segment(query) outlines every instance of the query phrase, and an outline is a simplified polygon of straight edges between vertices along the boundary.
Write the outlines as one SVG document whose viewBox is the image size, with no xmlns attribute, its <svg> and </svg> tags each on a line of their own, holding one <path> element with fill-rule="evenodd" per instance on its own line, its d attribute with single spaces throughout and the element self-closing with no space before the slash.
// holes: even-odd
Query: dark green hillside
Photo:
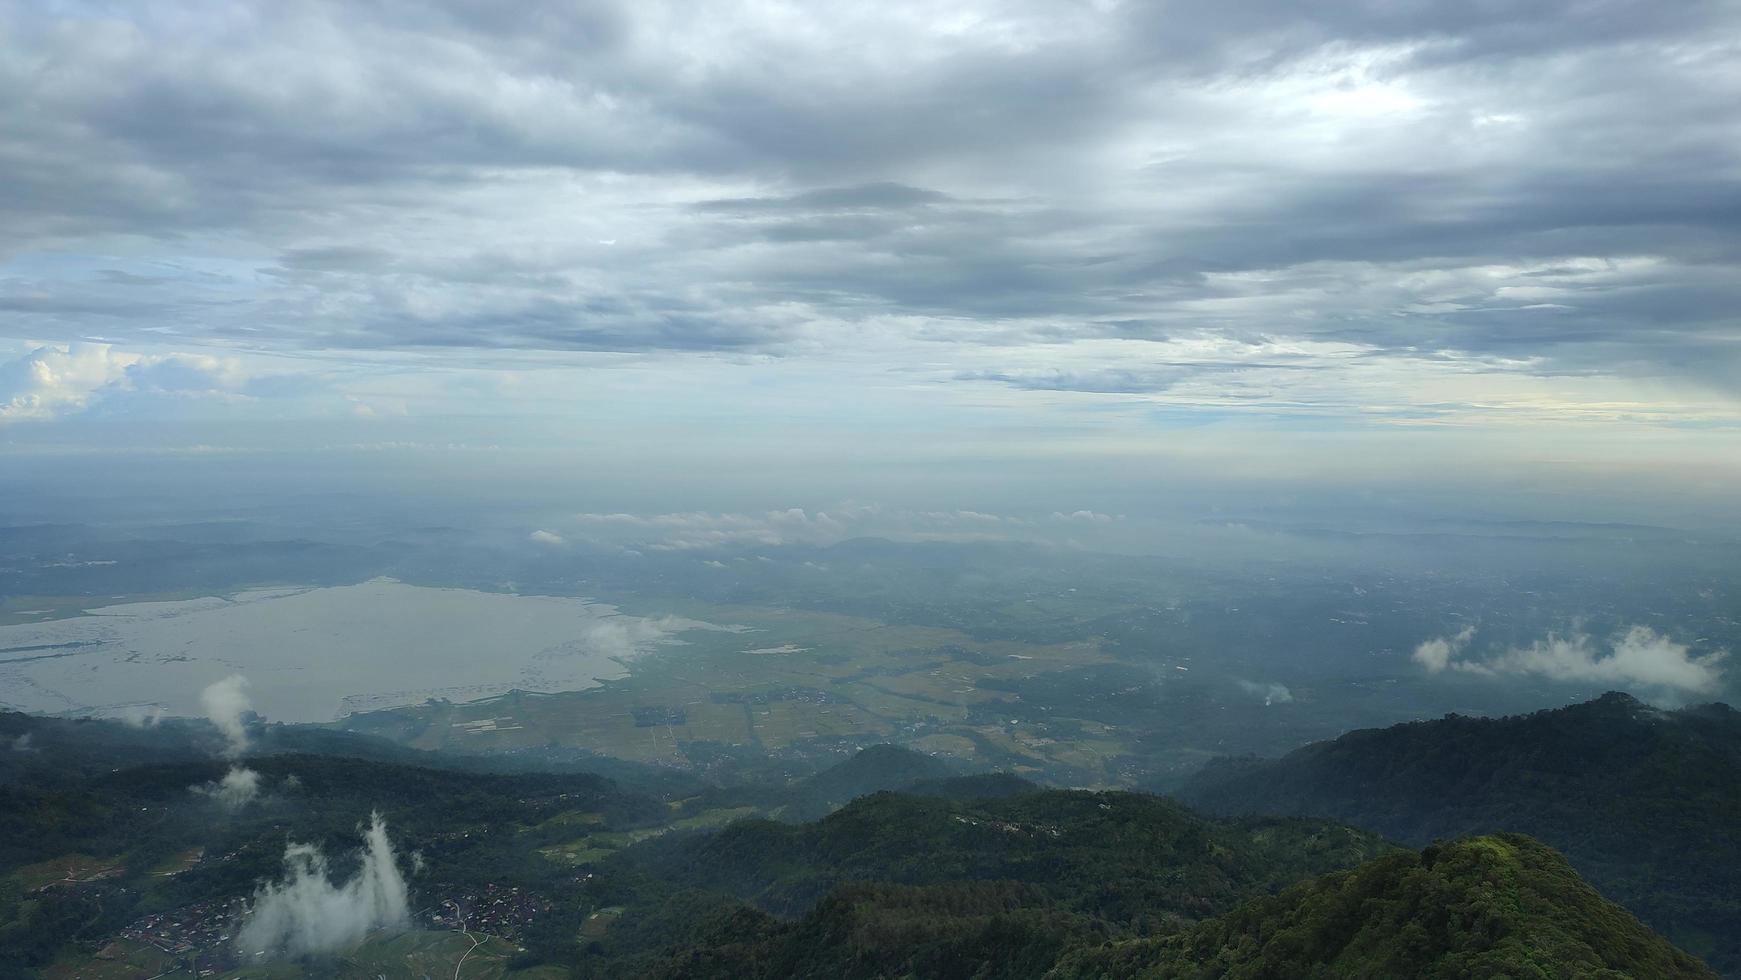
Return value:
<svg viewBox="0 0 1741 980">
<path fill-rule="evenodd" d="M 920 780 L 905 787 L 901 791 L 912 795 L 929 796 L 958 800 L 985 799 L 1025 795 L 1040 792 L 1041 786 L 1009 773 L 994 772 L 941 779 Z"/>
<path fill-rule="evenodd" d="M 898 746 L 885 744 L 868 747 L 856 753 L 849 759 L 805 780 L 800 784 L 810 792 L 844 803 L 859 796 L 900 785 L 927 779 L 945 778 L 956 773 L 948 764 L 931 756 Z"/>
<path fill-rule="evenodd" d="M 1335 872 L 1247 902 L 1220 916 L 1165 935 L 1139 938 L 1081 908 L 1066 908 L 1047 887 L 1001 880 L 925 885 L 854 884 L 838 886 L 795 922 L 785 922 L 743 906 L 719 908 L 686 944 L 616 973 L 665 980 L 680 978 L 827 978 L 831 980 L 922 977 L 938 980 L 1125 980 L 1129 978 L 1321 980 L 1352 978 L 1709 978 L 1715 975 L 1588 886 L 1555 852 L 1522 835 L 1495 835 L 1384 855 L 1349 871 Z"/>
<path fill-rule="evenodd" d="M 912 795 L 945 797 L 962 800 L 1036 793 L 1042 787 L 1010 773 L 988 772 L 958 775 L 954 765 L 932 756 L 888 743 L 863 748 L 849 758 L 812 775 L 782 784 L 750 783 L 708 788 L 684 795 L 683 812 L 698 812 L 711 808 L 751 806 L 778 820 L 797 823 L 818 819 L 861 797 L 884 791 L 896 791 Z"/>
<path fill-rule="evenodd" d="M 600 829 L 632 829 L 665 820 L 669 808 L 657 800 L 622 790 L 609 780 L 589 774 L 494 774 L 437 769 L 322 755 L 277 755 L 243 760 L 259 776 L 260 796 L 235 812 L 192 790 L 221 778 L 229 764 L 212 760 L 134 767 L 71 782 L 62 774 L 32 769 L 0 790 L 0 976 L 13 976 L 75 948 L 93 952 L 130 921 L 147 914 L 252 893 L 258 882 L 279 875 L 287 840 L 313 843 L 335 857 L 335 872 L 348 873 L 360 823 L 379 810 L 403 856 L 418 850 L 430 867 L 413 885 L 432 894 L 473 891 L 492 884 L 550 893 L 564 886 L 565 872 L 535 851 L 558 832 L 540 829 L 543 821 L 577 809 L 595 815 Z M 104 872 L 74 886 L 45 888 L 32 867 L 77 858 Z M 156 871 L 194 848 L 206 858 L 171 876 Z"/>
<path fill-rule="evenodd" d="M 372 808 L 382 811 L 395 831 L 440 833 L 527 821 L 584 803 L 615 823 L 629 825 L 663 816 L 664 808 L 656 800 L 619 790 L 611 781 L 589 774 L 498 774 L 472 773 L 319 755 L 286 755 L 244 759 L 243 765 L 260 774 L 261 797 L 232 815 L 190 790 L 223 777 L 228 764 L 207 760 L 182 764 L 145 766 L 105 774 L 69 788 L 32 782 L 0 787 L 0 870 L 65 853 L 126 854 L 148 846 L 159 851 L 269 832 L 350 847 L 356 825 Z M 266 870 L 274 870 L 276 846 Z"/>
<path fill-rule="evenodd" d="M 471 927 L 495 938 L 469 962 L 493 976 L 510 967 L 586 977 L 1041 978 L 1062 964 L 1067 976 L 1122 976 L 1147 969 L 1159 976 L 1600 976 L 1603 969 L 1643 976 L 1700 976 L 1700 967 L 1591 891 L 1554 853 L 1516 836 L 1403 852 L 1372 832 L 1302 817 L 1206 817 L 1162 796 L 1039 790 L 1007 774 L 948 775 L 932 759 L 899 749 L 878 749 L 793 784 L 652 796 L 587 773 L 470 771 L 356 757 L 372 747 L 336 740 L 333 753 L 256 754 L 240 762 L 258 775 L 258 795 L 238 808 L 199 790 L 224 776 L 232 763 L 184 755 L 173 732 L 148 733 L 135 748 L 152 763 L 105 770 L 95 762 L 115 731 L 57 724 L 0 789 L 0 976 L 97 975 L 143 979 L 167 968 L 134 926 L 176 930 L 206 956 L 225 957 L 227 939 L 188 931 L 187 922 L 225 924 L 224 906 L 280 873 L 287 841 L 310 842 L 330 857 L 335 881 L 355 868 L 358 824 L 373 810 L 384 815 L 416 908 L 412 932 L 384 931 L 349 953 L 361 975 L 451 975 L 472 945 L 445 911 L 468 907 Z M 905 791 L 871 793 L 816 821 L 793 823 L 792 812 L 893 783 Z M 276 964 L 271 976 L 333 976 L 328 963 Z"/>
<path fill-rule="evenodd" d="M 1525 836 L 1507 834 L 1472 838 L 1380 858 L 1353 871 L 1333 874 L 1254 902 L 1174 937 L 1116 943 L 1068 955 L 1049 980 L 1098 980 L 1114 978 L 1371 978 L 1539 977 L 1544 978 L 1701 978 L 1714 976 L 1703 964 L 1669 945 L 1623 909 L 1601 897 L 1553 851 Z"/>
<path fill-rule="evenodd" d="M 1141 794 L 1048 791 L 1014 795 L 1011 779 L 970 777 L 942 782 L 1006 794 L 966 799 L 884 792 L 861 798 L 822 820 L 803 825 L 747 819 L 711 833 L 671 836 L 642 843 L 600 866 L 614 890 L 604 899 L 624 910 L 606 935 L 588 945 L 579 963 L 585 976 L 1035 976 L 1073 944 L 1164 934 L 1329 870 L 1344 869 L 1396 848 L 1373 835 L 1310 819 L 1211 821 L 1167 799 Z M 827 952 L 845 935 L 863 955 L 846 963 Z"/>
<path fill-rule="evenodd" d="M 1231 760 L 1212 765 L 1183 788 L 1179 796 L 1207 811 L 1224 814 L 1300 814 L 1336 819 L 1418 846 L 1434 839 L 1500 831 L 1525 832 L 1564 852 L 1579 872 L 1654 928 L 1730 975 L 1741 975 L 1741 772 L 1741 714 L 1721 704 L 1663 712 L 1616 692 L 1589 703 L 1500 720 L 1458 717 L 1358 732 L 1306 747 L 1276 761 Z"/>
<path fill-rule="evenodd" d="M 824 978 L 850 980 L 891 977 L 964 978 L 1010 980 L 1041 977 L 1068 950 L 1105 942 L 1108 927 L 1088 916 L 1051 907 L 1040 889 L 1003 881 L 930 886 L 850 885 L 832 890 L 807 916 L 789 924 L 746 908 L 722 917 L 690 945 L 641 965 L 633 975 L 656 980 L 753 980 L 781 978 Z"/>
<path fill-rule="evenodd" d="M 877 745 L 859 751 L 847 760 L 797 783 L 787 791 L 791 800 L 781 815 L 788 819 L 805 820 L 818 818 L 859 797 L 880 791 L 904 789 L 919 782 L 945 779 L 955 774 L 954 769 L 936 758 L 894 745 Z"/>
<path fill-rule="evenodd" d="M 762 820 L 741 821 L 711 835 L 651 842 L 622 858 L 644 874 L 675 885 L 723 892 L 783 915 L 801 915 L 837 883 L 869 881 L 914 885 L 1007 880 L 1031 884 L 1059 906 L 1145 929 L 1226 911 L 1248 896 L 1278 889 L 1313 874 L 1349 867 L 1392 848 L 1376 836 L 1317 821 L 1285 820 L 1210 821 L 1164 798 L 1138 794 L 1053 791 L 1010 797 L 966 801 L 888 793 L 863 798 L 818 822 L 797 826 Z"/>
<path fill-rule="evenodd" d="M 0 710 L 0 746 L 14 749 L 0 754 L 0 786 L 27 780 L 37 786 L 53 784 L 69 785 L 121 769 L 156 764 L 209 761 L 225 749 L 225 738 L 206 720 L 171 718 L 141 728 L 106 719 L 45 717 Z M 602 775 L 627 788 L 650 793 L 700 793 L 707 785 L 693 777 L 667 769 L 625 762 L 576 750 L 544 748 L 489 754 L 423 751 L 368 734 L 315 725 L 287 724 L 254 724 L 249 732 L 251 756 L 300 755 L 347 758 L 443 770 L 504 774 L 552 773 Z"/>
<path fill-rule="evenodd" d="M 11 711 L 0 711 L 0 747 L 11 751 L 0 751 L 0 788 L 27 780 L 37 785 L 55 784 L 70 785 L 82 779 L 131 766 L 209 759 L 223 740 L 206 723 L 171 720 L 149 728 L 134 728 L 117 722 L 83 718 L 69 719 L 39 717 Z M 200 744 L 207 739 L 211 747 Z"/>
</svg>

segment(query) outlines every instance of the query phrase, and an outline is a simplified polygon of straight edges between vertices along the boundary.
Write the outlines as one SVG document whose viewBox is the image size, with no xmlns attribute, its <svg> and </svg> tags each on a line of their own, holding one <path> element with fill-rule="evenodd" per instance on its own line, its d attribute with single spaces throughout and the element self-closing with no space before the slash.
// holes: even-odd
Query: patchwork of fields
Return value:
<svg viewBox="0 0 1741 980">
<path fill-rule="evenodd" d="M 665 647 L 631 662 L 627 676 L 586 691 L 552 694 L 515 693 L 470 703 L 441 702 L 349 717 L 343 726 L 385 736 L 418 748 L 469 751 L 531 750 L 546 747 L 576 748 L 635 762 L 705 769 L 730 761 L 738 751 L 827 760 L 874 742 L 891 741 L 972 763 L 1031 773 L 1066 773 L 1079 785 L 1116 784 L 1116 760 L 1128 750 L 1119 730 L 1091 718 L 1016 718 L 999 708 L 1019 696 L 996 686 L 1051 673 L 1112 663 L 1094 641 L 1046 645 L 977 640 L 957 630 L 888 624 L 853 616 L 758 607 L 694 604 L 677 615 L 743 627 L 737 630 L 688 633 L 683 644 Z"/>
</svg>

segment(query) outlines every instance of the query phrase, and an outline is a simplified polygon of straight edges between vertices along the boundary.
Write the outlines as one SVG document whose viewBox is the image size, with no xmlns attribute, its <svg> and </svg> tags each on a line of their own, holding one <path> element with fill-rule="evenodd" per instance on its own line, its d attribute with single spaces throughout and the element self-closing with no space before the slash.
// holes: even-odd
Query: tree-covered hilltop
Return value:
<svg viewBox="0 0 1741 980">
<path fill-rule="evenodd" d="M 913 795 L 971 799 L 1018 795 L 1040 791 L 1040 785 L 1006 772 L 985 772 L 958 774 L 958 765 L 894 744 L 878 744 L 861 749 L 845 760 L 804 777 L 781 783 L 751 782 L 708 788 L 688 795 L 681 805 L 685 813 L 732 806 L 752 806 L 773 818 L 797 824 L 818 819 L 861 797 L 882 791 L 897 791 Z"/>
<path fill-rule="evenodd" d="M 970 777 L 925 786 L 939 795 L 882 792 L 858 799 L 830 816 L 807 824 L 747 819 L 710 833 L 665 837 L 640 844 L 601 866 L 601 875 L 618 884 L 621 914 L 609 931 L 587 945 L 578 964 L 587 976 L 1036 976 L 1074 944 L 1166 934 L 1328 870 L 1348 868 L 1396 848 L 1378 837 L 1320 820 L 1208 820 L 1169 800 L 1144 794 L 1047 791 L 1010 795 L 1008 782 Z M 851 975 L 828 952 L 842 935 L 872 935 Z M 972 799 L 973 786 L 999 794 Z"/>
<path fill-rule="evenodd" d="M 1098 946 L 1110 938 L 1107 925 L 1091 916 L 1056 908 L 1038 887 L 1010 882 L 965 882 L 945 885 L 916 886 L 857 884 L 836 887 L 802 918 L 789 923 L 744 905 L 719 913 L 697 930 L 687 944 L 664 949 L 659 955 L 624 963 L 624 972 L 599 971 L 595 976 L 631 976 L 649 980 L 769 980 L 795 978 L 829 978 L 833 980 L 922 977 L 932 980 L 1029 980 L 1043 976 L 1067 951 Z"/>
<path fill-rule="evenodd" d="M 1511 977 L 1516 978 L 1712 978 L 1715 974 L 1597 893 L 1553 851 L 1523 835 L 1470 838 L 1376 858 L 1352 870 L 1329 873 L 1162 937 L 1123 938 L 1117 926 L 1079 908 L 1065 908 L 1042 886 L 1006 881 L 971 881 L 934 885 L 851 884 L 835 887 L 803 917 L 786 923 L 747 907 L 723 909 L 698 929 L 692 941 L 621 973 L 659 980 L 924 977 L 936 980 L 1260 980 Z"/>
<path fill-rule="evenodd" d="M 801 915 L 837 883 L 876 882 L 914 885 L 990 881 L 1022 882 L 1037 887 L 1057 905 L 1145 931 L 1225 911 L 1241 900 L 1332 869 L 1349 867 L 1393 848 L 1379 837 L 1323 821 L 1284 819 L 1220 821 L 1205 818 L 1166 798 L 1122 792 L 1045 791 L 1016 796 L 970 800 L 883 792 L 862 798 L 818 821 L 801 825 L 745 819 L 709 835 L 667 838 L 624 853 L 622 864 L 671 885 L 722 892 L 782 915 Z"/>
<path fill-rule="evenodd" d="M 1340 820 L 1417 846 L 1438 838 L 1503 831 L 1525 832 L 1560 850 L 1592 883 L 1676 943 L 1700 955 L 1726 975 L 1741 976 L 1741 770 L 1741 714 L 1722 704 L 1661 711 L 1623 694 L 1611 693 L 1591 702 L 1517 717 L 1484 719 L 1457 716 L 1354 733 L 1303 748 L 1277 760 L 1223 760 L 1207 768 L 1179 791 L 1182 798 L 1206 811 L 1224 814 L 1308 815 Z"/>
<path fill-rule="evenodd" d="M 1253 902 L 1174 937 L 1117 942 L 1068 954 L 1046 980 L 1123 980 L 1281 978 L 1465 978 L 1470 977 L 1611 978 L 1709 978 L 1714 973 L 1655 934 L 1624 909 L 1603 898 L 1554 851 L 1523 835 L 1501 834 L 1459 840 L 1380 858 L 1350 872 L 1335 873 Z"/>
</svg>

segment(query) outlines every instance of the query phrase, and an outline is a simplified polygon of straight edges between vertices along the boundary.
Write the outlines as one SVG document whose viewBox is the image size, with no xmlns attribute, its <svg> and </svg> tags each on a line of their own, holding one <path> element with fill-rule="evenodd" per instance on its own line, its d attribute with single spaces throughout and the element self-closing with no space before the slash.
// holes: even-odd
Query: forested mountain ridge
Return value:
<svg viewBox="0 0 1741 980">
<path fill-rule="evenodd" d="M 1512 836 L 1405 851 L 1373 832 L 1313 817 L 1208 817 L 1172 799 L 1141 793 L 1042 790 L 1006 774 L 961 774 L 908 750 L 880 746 L 792 783 L 706 787 L 649 778 L 636 788 L 588 772 L 480 771 L 478 759 L 423 753 L 377 759 L 374 743 L 304 741 L 296 731 L 261 732 L 261 744 L 302 749 L 221 760 L 199 753 L 200 732 L 149 731 L 110 768 L 100 760 L 127 732 L 99 723 L 34 725 L 9 715 L 29 733 L 0 795 L 0 976 L 176 976 L 220 966 L 223 978 L 449 975 L 459 963 L 497 977 L 832 977 L 1024 978 L 1132 975 L 1260 977 L 1426 975 L 1705 976 L 1698 964 L 1600 898 L 1550 850 Z M 300 842 L 330 857 L 329 879 L 303 895 L 323 908 L 350 893 L 366 865 L 356 837 L 376 813 L 384 820 L 408 915 L 308 954 L 281 950 L 268 965 L 245 961 L 231 937 Z M 249 775 L 248 796 L 227 800 L 220 789 L 240 770 Z"/>
<path fill-rule="evenodd" d="M 853 884 L 834 887 L 804 915 L 788 923 L 743 905 L 717 914 L 688 943 L 636 964 L 628 974 L 656 980 L 927 977 L 936 980 L 1182 980 L 1282 978 L 1431 978 L 1508 977 L 1702 980 L 1716 976 L 1695 958 L 1675 948 L 1583 881 L 1556 852 L 1522 835 L 1493 835 L 1386 854 L 1347 871 L 1333 872 L 1246 902 L 1220 915 L 1161 935 L 1133 938 L 1119 924 L 1048 898 L 1044 886 L 1006 881 L 969 881 L 928 885 Z"/>
<path fill-rule="evenodd" d="M 628 851 L 620 859 L 642 873 L 674 885 L 725 893 L 781 915 L 801 915 L 834 885 L 852 882 L 928 885 L 988 881 L 1020 882 L 1037 888 L 1054 902 L 1120 923 L 1189 921 L 1230 908 L 1240 900 L 1328 870 L 1349 867 L 1394 848 L 1377 836 L 1319 820 L 1210 820 L 1166 798 L 1122 792 L 1043 791 L 1017 796 L 968 800 L 885 792 L 863 797 L 821 820 L 800 825 L 746 819 L 707 835 L 665 838 Z"/>
<path fill-rule="evenodd" d="M 825 819 L 801 826 L 747 820 L 707 835 L 654 841 L 620 856 L 621 865 L 691 896 L 717 893 L 735 898 L 695 917 L 681 941 L 645 944 L 642 952 L 613 961 L 618 974 L 659 978 L 1022 978 L 1371 977 L 1712 977 L 1711 971 L 1602 897 L 1552 850 L 1520 834 L 1474 838 L 1407 852 L 1342 826 L 1304 819 L 1209 820 L 1170 800 L 1141 794 L 1052 791 L 968 802 L 883 793 L 860 799 Z"/>
<path fill-rule="evenodd" d="M 1215 762 L 1179 790 L 1179 797 L 1211 813 L 1312 815 L 1346 822 L 1416 846 L 1438 838 L 1502 831 L 1524 832 L 1558 849 L 1597 887 L 1684 948 L 1700 954 L 1727 975 L 1741 975 L 1741 770 L 1741 714 L 1721 703 L 1664 712 L 1618 692 L 1590 702 L 1515 717 L 1483 719 L 1458 716 L 1350 733 L 1330 742 L 1315 743 L 1275 760 L 1234 759 Z"/>
<path fill-rule="evenodd" d="M 1503 834 L 1459 840 L 1377 859 L 1349 872 L 1334 873 L 1260 900 L 1173 937 L 1117 943 L 1069 954 L 1046 980 L 1160 980 L 1164 978 L 1444 978 L 1484 977 L 1633 978 L 1704 978 L 1714 976 L 1701 962 L 1667 943 L 1619 906 L 1604 899 L 1550 849 L 1523 835 Z"/>
</svg>

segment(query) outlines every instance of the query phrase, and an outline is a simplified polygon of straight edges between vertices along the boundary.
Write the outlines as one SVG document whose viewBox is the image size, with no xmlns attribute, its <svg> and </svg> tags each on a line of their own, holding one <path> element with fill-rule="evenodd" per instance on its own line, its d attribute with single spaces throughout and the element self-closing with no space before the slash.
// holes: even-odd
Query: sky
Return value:
<svg viewBox="0 0 1741 980">
<path fill-rule="evenodd" d="M 885 495 L 974 510 L 990 499 L 1038 512 L 1129 506 L 1164 488 L 1200 503 L 1233 488 L 1255 500 L 1391 492 L 1438 511 L 1705 525 L 1741 520 L 1741 76 L 1741 3 L 1124 2 L 799 3 L 171 2 L 148 4 L 0 0 L 0 467 L 28 468 L 228 457 L 239 471 L 358 466 L 412 474 L 618 488 L 587 505 L 626 508 L 657 483 L 659 511 L 794 506 Z"/>
</svg>

